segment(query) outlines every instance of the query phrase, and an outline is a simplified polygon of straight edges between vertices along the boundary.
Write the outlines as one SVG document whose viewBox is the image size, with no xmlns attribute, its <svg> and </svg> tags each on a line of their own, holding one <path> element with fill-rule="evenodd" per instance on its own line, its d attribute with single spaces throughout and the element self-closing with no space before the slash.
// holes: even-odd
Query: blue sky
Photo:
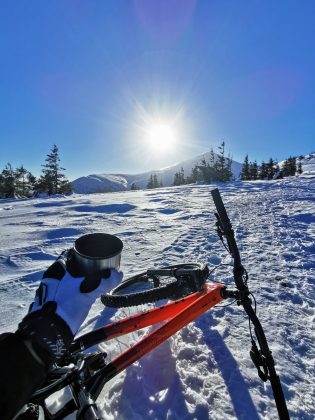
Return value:
<svg viewBox="0 0 315 420">
<path fill-rule="evenodd" d="M 242 161 L 247 152 L 251 160 L 266 160 L 271 156 L 280 160 L 291 155 L 300 155 L 315 150 L 315 1 L 201 0 L 56 0 L 52 2 L 39 0 L 25 1 L 2 1 L 0 19 L 0 170 L 9 161 L 15 166 L 22 164 L 38 176 L 41 164 L 54 143 L 59 146 L 62 162 L 70 179 L 91 173 L 136 173 L 169 165 L 217 147 L 223 139 L 235 160 Z M 158 123 L 172 127 L 174 145 L 167 150 L 159 149 L 148 142 L 148 134 Z"/>
</svg>

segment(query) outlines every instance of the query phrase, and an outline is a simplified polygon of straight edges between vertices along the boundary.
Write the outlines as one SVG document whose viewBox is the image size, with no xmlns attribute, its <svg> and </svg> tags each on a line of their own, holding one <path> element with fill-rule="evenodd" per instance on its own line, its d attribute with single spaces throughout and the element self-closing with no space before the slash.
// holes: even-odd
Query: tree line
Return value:
<svg viewBox="0 0 315 420">
<path fill-rule="evenodd" d="M 230 155 L 226 156 L 225 148 L 225 144 L 224 140 L 218 148 L 219 152 L 216 156 L 212 148 L 210 151 L 210 157 L 208 162 L 204 158 L 192 168 L 190 175 L 185 176 L 183 167 L 173 175 L 174 177 L 172 185 L 177 186 L 186 184 L 197 183 L 226 182 L 232 180 L 233 176 L 232 169 L 232 158 Z M 163 187 L 162 181 L 158 179 L 156 174 L 151 174 L 147 184 L 148 189 L 160 188 Z M 134 182 L 131 186 L 132 191 L 138 188 Z"/>
<path fill-rule="evenodd" d="M 43 194 L 51 195 L 56 194 L 67 194 L 72 192 L 71 184 L 63 173 L 66 170 L 60 166 L 59 150 L 57 146 L 53 145 L 49 154 L 48 154 L 42 167 L 41 175 L 37 178 L 22 165 L 14 169 L 10 163 L 7 163 L 5 167 L 0 174 L 0 198 L 17 198 L 37 196 L 42 193 Z"/>
<path fill-rule="evenodd" d="M 246 155 L 243 163 L 240 178 L 241 176 L 241 180 L 268 180 L 290 176 L 302 173 L 302 162 L 303 156 L 298 157 L 300 158 L 290 156 L 289 158 L 285 160 L 281 168 L 280 167 L 277 161 L 271 158 L 266 162 L 262 161 L 262 163 L 258 166 L 256 159 L 253 163 L 249 161 L 248 155 Z"/>
</svg>

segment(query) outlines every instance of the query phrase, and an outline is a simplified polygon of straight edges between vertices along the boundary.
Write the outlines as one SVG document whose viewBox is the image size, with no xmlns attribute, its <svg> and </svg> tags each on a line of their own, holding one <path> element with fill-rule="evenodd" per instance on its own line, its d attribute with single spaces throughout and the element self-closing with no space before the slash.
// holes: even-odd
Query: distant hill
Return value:
<svg viewBox="0 0 315 420">
<path fill-rule="evenodd" d="M 191 171 L 194 166 L 202 161 L 202 158 L 209 162 L 210 156 L 210 151 L 201 155 L 166 168 L 150 171 L 143 173 L 130 175 L 128 174 L 93 174 L 81 177 L 73 181 L 72 184 L 74 192 L 83 194 L 92 193 L 108 192 L 128 190 L 134 182 L 139 189 L 147 188 L 146 186 L 151 174 L 156 174 L 159 181 L 162 181 L 164 187 L 171 186 L 173 183 L 175 173 L 179 171 L 183 168 L 184 170 L 185 177 L 191 174 Z M 232 173 L 236 180 L 239 176 L 242 168 L 242 164 L 235 161 L 232 162 Z"/>
</svg>

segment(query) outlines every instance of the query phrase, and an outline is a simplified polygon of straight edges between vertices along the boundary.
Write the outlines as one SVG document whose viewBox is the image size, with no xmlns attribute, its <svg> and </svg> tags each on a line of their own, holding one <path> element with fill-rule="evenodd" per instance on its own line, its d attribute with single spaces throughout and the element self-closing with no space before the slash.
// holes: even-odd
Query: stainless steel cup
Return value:
<svg viewBox="0 0 315 420">
<path fill-rule="evenodd" d="M 75 241 L 74 248 L 74 257 L 77 264 L 84 273 L 86 275 L 98 275 L 104 269 L 109 268 L 120 269 L 121 254 L 123 247 L 123 242 L 117 237 L 113 235 L 102 233 L 94 233 L 92 234 L 87 234 L 82 236 Z"/>
</svg>

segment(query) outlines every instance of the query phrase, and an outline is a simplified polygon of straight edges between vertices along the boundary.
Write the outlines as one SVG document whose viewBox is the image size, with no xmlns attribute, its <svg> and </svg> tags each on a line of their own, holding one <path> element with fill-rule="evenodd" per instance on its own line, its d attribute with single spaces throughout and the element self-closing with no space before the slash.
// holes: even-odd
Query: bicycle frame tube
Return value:
<svg viewBox="0 0 315 420">
<path fill-rule="evenodd" d="M 69 349 L 70 354 L 87 349 L 101 342 L 110 340 L 129 333 L 155 324 L 166 320 L 176 315 L 181 311 L 194 302 L 205 292 L 201 291 L 187 296 L 183 298 L 152 309 L 142 313 L 136 314 L 92 331 L 81 336 L 74 340 Z M 212 289 L 216 291 L 217 287 L 221 289 L 221 285 L 214 285 L 207 282 L 207 293 L 210 294 Z"/>
<path fill-rule="evenodd" d="M 216 284 L 206 283 L 203 290 L 178 301 L 172 302 L 166 305 L 132 317 L 104 327 L 103 336 L 103 342 L 105 334 L 107 339 L 113 338 L 154 324 L 159 322 L 166 321 L 164 324 L 153 331 L 129 349 L 120 355 L 90 378 L 90 392 L 94 399 L 98 397 L 105 383 L 159 345 L 192 321 L 220 302 L 222 301 L 221 290 L 223 286 Z"/>
</svg>

